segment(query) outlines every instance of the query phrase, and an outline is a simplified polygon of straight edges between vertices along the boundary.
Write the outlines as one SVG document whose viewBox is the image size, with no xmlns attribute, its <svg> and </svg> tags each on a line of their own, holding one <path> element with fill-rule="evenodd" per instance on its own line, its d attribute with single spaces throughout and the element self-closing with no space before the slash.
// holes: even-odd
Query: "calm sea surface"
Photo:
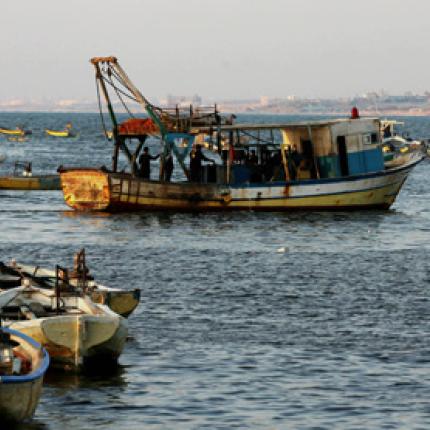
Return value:
<svg viewBox="0 0 430 430">
<path fill-rule="evenodd" d="M 49 373 L 34 421 L 20 428 L 33 430 L 136 429 L 426 429 L 430 428 L 430 188 L 429 184 L 430 162 L 424 161 L 413 170 L 391 211 L 343 213 L 309 213 L 157 214 L 83 215 L 72 212 L 64 205 L 61 192 L 0 192 L 0 260 L 14 259 L 44 266 L 71 265 L 73 253 L 85 246 L 89 267 L 98 280 L 118 288 L 142 288 L 142 303 L 129 319 L 129 339 L 116 374 L 76 376 Z M 110 165 L 111 143 L 104 141 L 97 114 L 40 114 L 0 113 L 0 126 L 11 127 L 21 124 L 34 131 L 30 141 L 22 143 L 0 139 L 0 153 L 9 157 L 0 167 L 0 174 L 10 173 L 16 160 L 32 160 L 34 172 L 53 173 L 58 165 Z M 62 128 L 70 120 L 80 134 L 76 140 L 58 140 L 43 136 L 43 128 Z M 413 136 L 430 137 L 430 118 L 404 118 L 405 130 Z M 293 117 L 253 117 L 261 121 L 289 120 Z M 158 153 L 156 141 L 150 151 Z"/>
</svg>

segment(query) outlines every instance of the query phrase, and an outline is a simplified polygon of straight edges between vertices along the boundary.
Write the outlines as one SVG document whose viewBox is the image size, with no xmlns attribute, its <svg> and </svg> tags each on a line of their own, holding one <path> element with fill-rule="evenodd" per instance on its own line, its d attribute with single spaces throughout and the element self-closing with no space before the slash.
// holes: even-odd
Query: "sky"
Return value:
<svg viewBox="0 0 430 430">
<path fill-rule="evenodd" d="M 198 95 L 214 100 L 251 99 L 263 96 L 283 98 L 293 94 L 299 97 L 350 97 L 370 91 L 384 90 L 391 94 L 402 94 L 407 91 L 422 93 L 430 88 L 430 2 L 425 0 L 136 0 L 3 0 L 0 21 L 1 49 L 0 100 L 24 99 L 28 100 L 95 99 L 94 71 L 89 61 L 90 57 L 115 55 L 132 80 L 145 96 L 151 99 L 165 98 L 166 94 L 181 95 Z"/>
</svg>

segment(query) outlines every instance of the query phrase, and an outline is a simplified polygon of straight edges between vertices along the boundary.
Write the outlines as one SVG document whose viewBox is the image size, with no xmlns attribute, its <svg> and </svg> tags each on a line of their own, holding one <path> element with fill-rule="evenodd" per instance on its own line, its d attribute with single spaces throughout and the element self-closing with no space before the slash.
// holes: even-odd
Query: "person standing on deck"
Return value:
<svg viewBox="0 0 430 430">
<path fill-rule="evenodd" d="M 196 147 L 191 151 L 190 156 L 190 182 L 201 182 L 202 165 L 202 161 L 207 161 L 215 164 L 215 161 L 205 156 L 202 151 L 201 145 L 196 145 Z"/>
<path fill-rule="evenodd" d="M 140 156 L 139 159 L 139 175 L 141 178 L 149 180 L 150 178 L 151 168 L 150 164 L 151 160 L 155 160 L 155 159 L 159 158 L 160 154 L 153 156 L 149 153 L 148 147 L 144 147 L 143 152 Z"/>
<path fill-rule="evenodd" d="M 169 153 L 166 157 L 164 161 L 164 166 L 163 171 L 164 175 L 164 181 L 169 182 L 170 182 L 172 173 L 174 168 L 173 157 L 171 153 Z"/>
</svg>

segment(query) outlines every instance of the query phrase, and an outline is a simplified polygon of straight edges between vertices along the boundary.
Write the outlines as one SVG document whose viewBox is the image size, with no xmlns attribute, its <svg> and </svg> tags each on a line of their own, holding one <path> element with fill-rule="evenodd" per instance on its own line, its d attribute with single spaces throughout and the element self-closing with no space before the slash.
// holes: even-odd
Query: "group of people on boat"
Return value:
<svg viewBox="0 0 430 430">
<path fill-rule="evenodd" d="M 254 183 L 259 182 L 265 182 L 285 180 L 285 167 L 288 167 L 288 176 L 290 180 L 299 180 L 303 170 L 307 170 L 312 178 L 312 160 L 310 160 L 293 145 L 285 151 L 285 164 L 281 153 L 281 149 L 260 150 L 258 156 L 256 149 L 247 148 L 241 152 L 236 152 L 234 156 L 234 164 L 244 165 L 249 171 L 249 181 Z M 156 155 L 151 155 L 147 146 L 145 146 L 142 153 L 139 158 L 138 176 L 146 180 L 151 180 L 151 162 L 162 157 L 162 172 L 161 177 L 163 181 L 170 182 L 174 167 L 173 156 L 171 152 L 164 156 L 160 153 Z M 208 157 L 203 153 L 201 144 L 197 144 L 193 148 L 190 154 L 189 171 L 189 178 L 190 182 L 202 182 L 203 162 L 208 162 L 215 166 L 215 160 Z"/>
<path fill-rule="evenodd" d="M 202 178 L 202 162 L 205 161 L 215 164 L 215 160 L 208 158 L 203 154 L 201 145 L 196 145 L 190 153 L 190 182 L 201 182 Z M 139 158 L 139 164 L 138 175 L 143 179 L 150 180 L 151 174 L 151 161 L 160 158 L 161 154 L 153 155 L 149 154 L 149 148 L 145 146 L 142 153 Z M 170 151 L 164 158 L 162 165 L 162 177 L 165 182 L 170 182 L 174 167 L 173 156 Z"/>
</svg>

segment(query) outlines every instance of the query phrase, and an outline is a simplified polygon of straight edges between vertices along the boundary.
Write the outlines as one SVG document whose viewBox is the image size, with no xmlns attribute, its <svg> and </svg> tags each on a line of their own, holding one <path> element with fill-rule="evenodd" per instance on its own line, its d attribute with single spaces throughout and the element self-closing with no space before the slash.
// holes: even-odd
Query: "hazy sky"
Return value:
<svg viewBox="0 0 430 430">
<path fill-rule="evenodd" d="M 138 87 L 150 98 L 164 98 L 166 94 L 187 95 L 197 94 L 215 99 L 252 98 L 261 96 L 284 97 L 292 94 L 305 97 L 353 96 L 367 91 L 384 89 L 389 92 L 399 94 L 408 90 L 422 92 L 430 88 L 430 1 L 424 0 L 121 0 L 1 0 L 0 32 L 1 36 L 0 100 L 14 98 L 37 99 L 95 99 L 94 72 L 88 61 L 92 56 L 115 55 Z"/>
</svg>

